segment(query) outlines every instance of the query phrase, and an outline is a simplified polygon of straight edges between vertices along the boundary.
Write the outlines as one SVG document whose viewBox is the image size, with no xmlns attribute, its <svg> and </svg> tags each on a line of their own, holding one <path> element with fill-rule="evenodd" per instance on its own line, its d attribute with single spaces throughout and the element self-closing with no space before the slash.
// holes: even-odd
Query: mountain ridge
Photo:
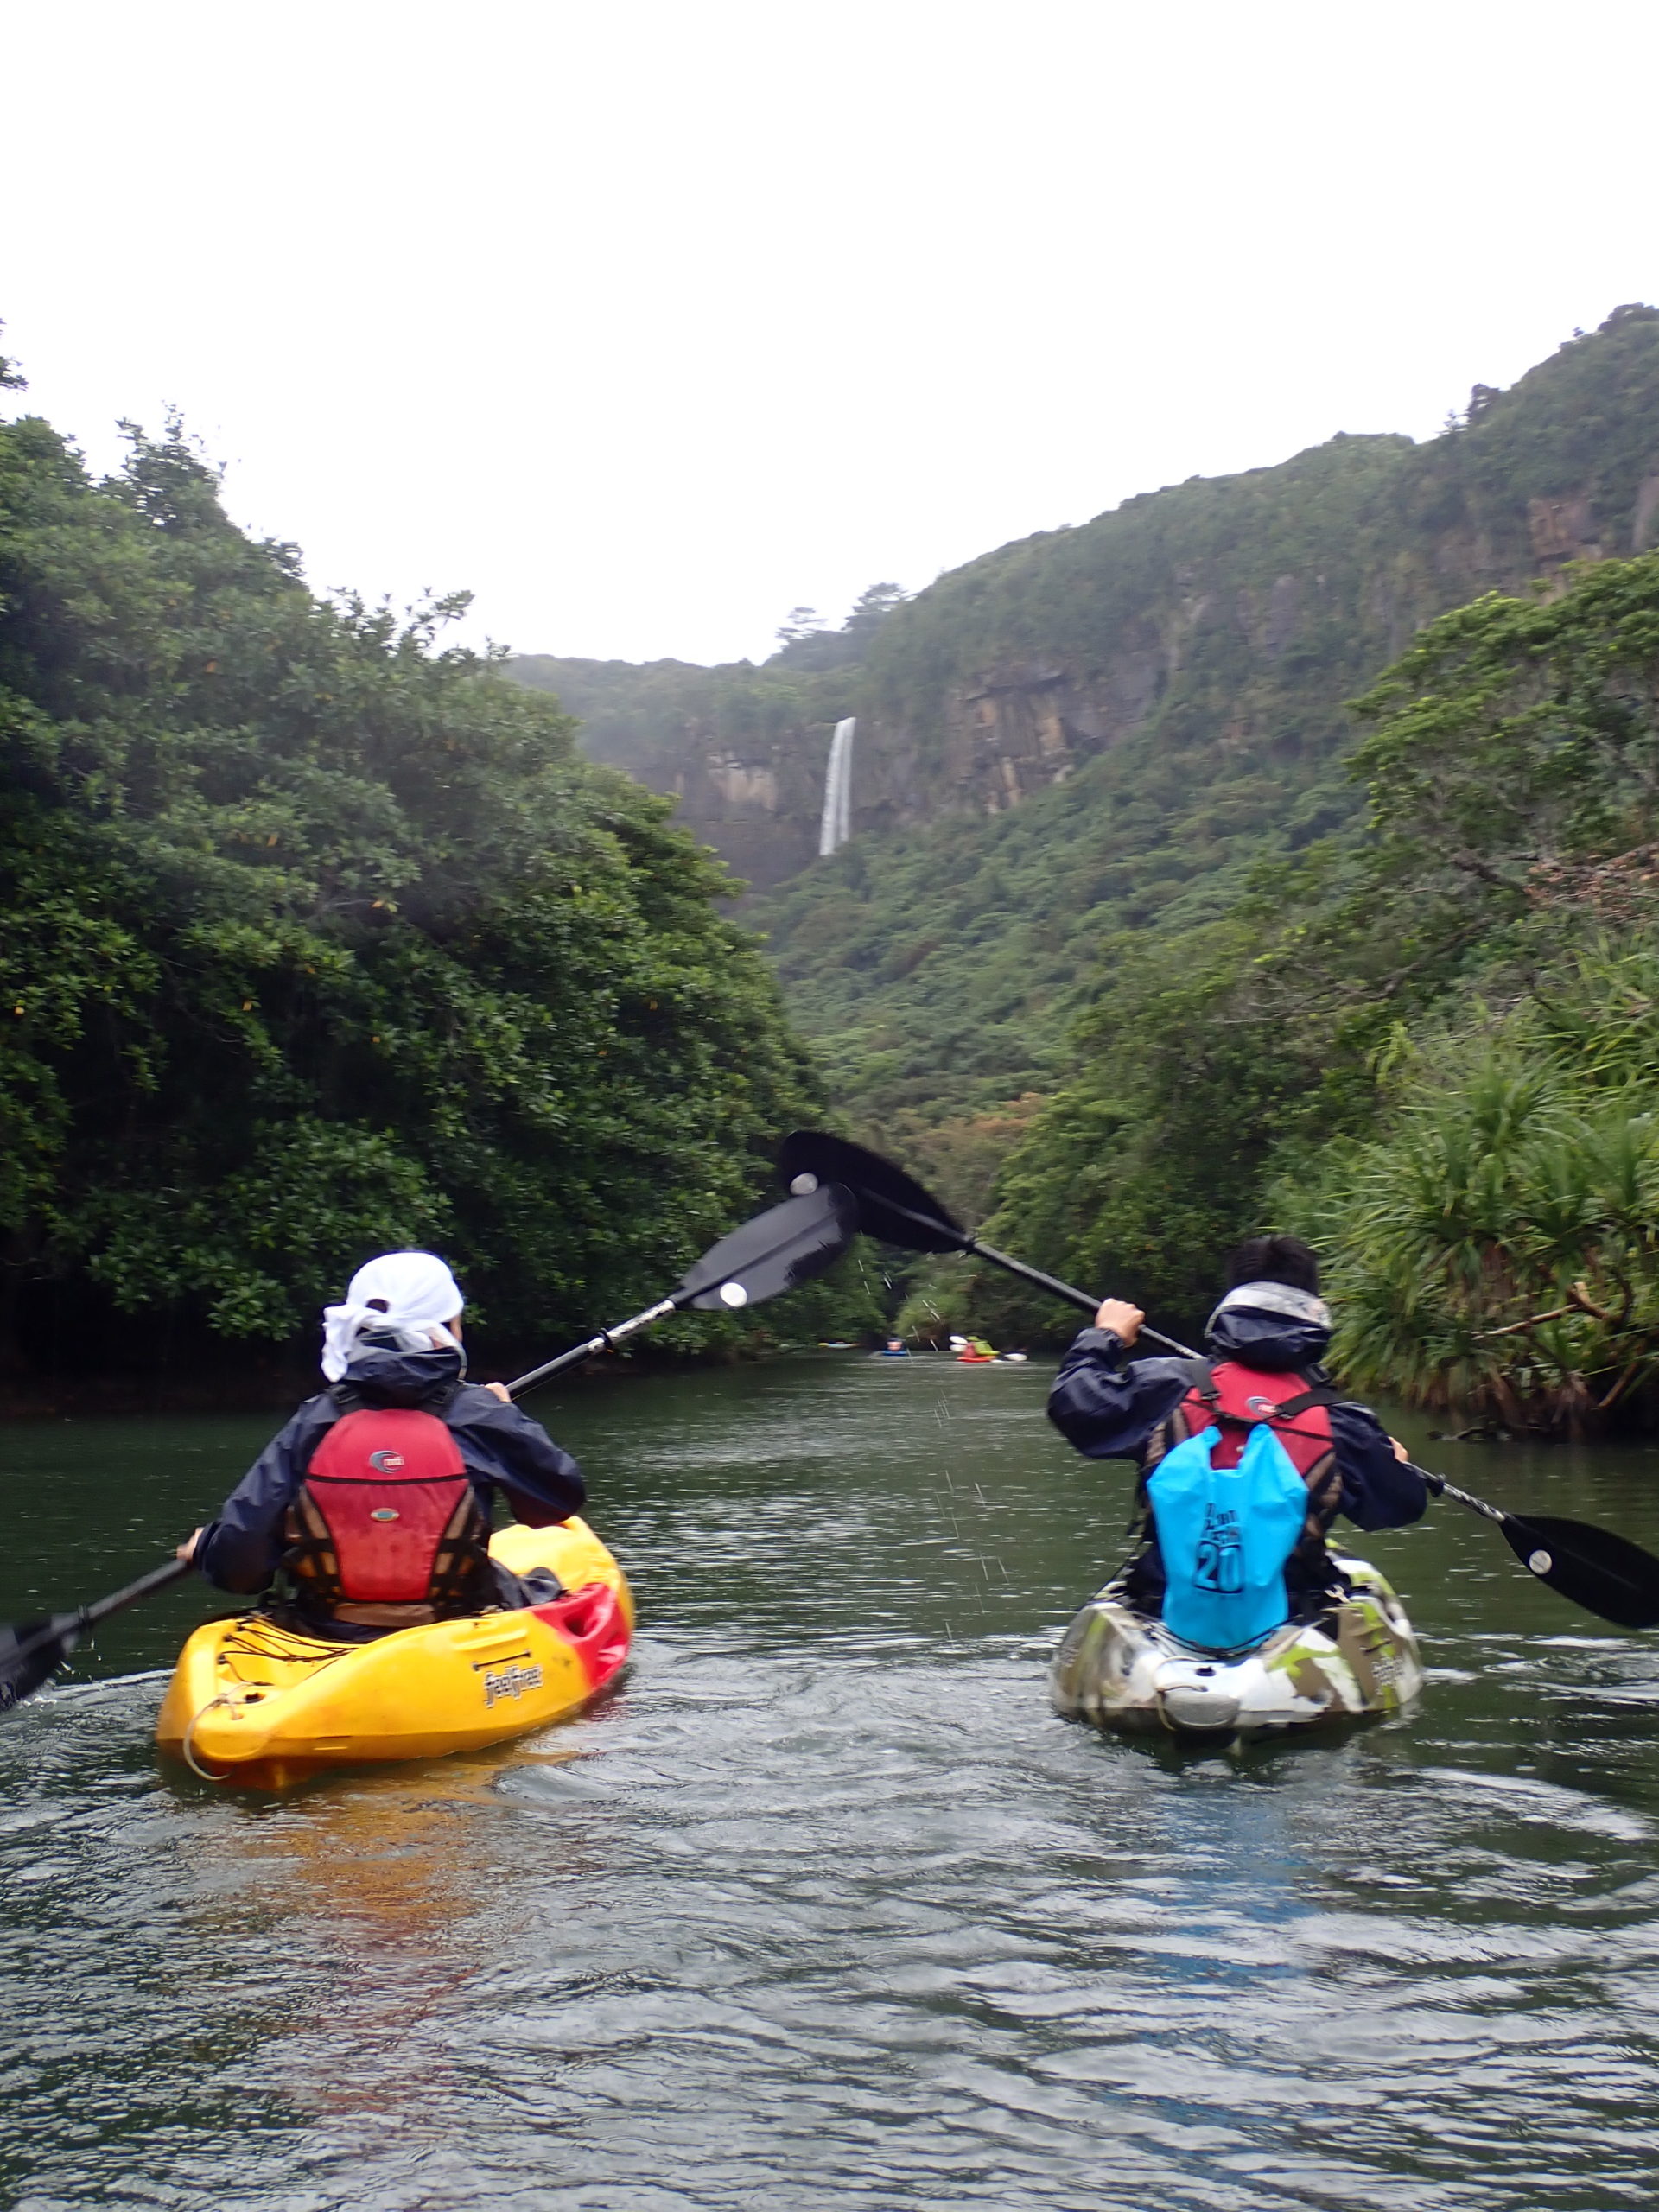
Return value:
<svg viewBox="0 0 1659 2212">
<path fill-rule="evenodd" d="M 662 666 L 607 678 L 604 721 L 589 720 L 587 748 L 681 796 L 682 818 L 761 887 L 747 911 L 766 930 L 797 1021 L 818 1045 L 845 1105 L 865 1128 L 978 1116 L 1053 1081 L 1104 944 L 1221 910 L 1262 855 L 1289 851 L 1356 820 L 1361 802 L 1343 766 L 1357 735 L 1344 705 L 1433 618 L 1490 590 L 1555 589 L 1573 564 L 1642 550 L 1659 535 L 1659 312 L 1631 305 L 1497 392 L 1480 385 L 1448 431 L 1421 444 L 1392 434 L 1342 435 L 1270 467 L 1141 493 L 1086 524 L 1019 540 L 944 575 L 875 626 L 861 662 L 818 675 L 772 662 L 668 677 Z M 856 714 L 852 842 L 830 860 L 814 859 L 822 776 L 835 720 Z M 542 679 L 581 715 L 580 690 L 542 661 Z"/>
</svg>

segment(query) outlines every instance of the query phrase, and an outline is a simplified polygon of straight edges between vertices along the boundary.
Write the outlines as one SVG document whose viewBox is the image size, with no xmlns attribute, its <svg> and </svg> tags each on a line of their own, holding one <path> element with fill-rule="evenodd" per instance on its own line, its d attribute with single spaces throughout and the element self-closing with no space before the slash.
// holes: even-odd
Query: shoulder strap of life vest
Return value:
<svg viewBox="0 0 1659 2212">
<path fill-rule="evenodd" d="M 1329 1383 L 1322 1382 L 1311 1382 L 1300 1394 L 1279 1402 L 1277 1420 L 1287 1421 L 1309 1409 L 1317 1407 L 1332 1408 L 1346 1402 Z"/>
</svg>

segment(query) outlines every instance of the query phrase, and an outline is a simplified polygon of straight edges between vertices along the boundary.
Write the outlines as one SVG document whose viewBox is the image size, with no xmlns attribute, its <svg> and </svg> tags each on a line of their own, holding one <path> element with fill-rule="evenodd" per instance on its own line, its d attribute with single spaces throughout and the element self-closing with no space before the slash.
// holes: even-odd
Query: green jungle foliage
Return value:
<svg viewBox="0 0 1659 2212">
<path fill-rule="evenodd" d="M 1610 1084 L 1605 1065 L 1551 1049 L 1533 1007 L 1393 1091 L 1383 1137 L 1333 1145 L 1311 1188 L 1286 1193 L 1283 1211 L 1306 1222 L 1332 1256 L 1328 1283 L 1340 1321 L 1333 1356 L 1350 1384 L 1400 1393 L 1421 1404 L 1464 1406 L 1510 1426 L 1563 1426 L 1578 1432 L 1628 1407 L 1648 1411 L 1659 1378 L 1659 1115 L 1656 1115 L 1655 1007 L 1659 969 L 1651 942 L 1589 957 L 1558 981 L 1639 1007 L 1642 1057 Z"/>
<path fill-rule="evenodd" d="M 1201 1317 L 1225 1245 L 1269 1216 L 1321 1244 L 1344 1313 L 1337 1353 L 1355 1382 L 1433 1404 L 1467 1402 L 1512 1422 L 1581 1427 L 1615 1414 L 1650 1418 L 1659 1400 L 1659 555 L 1586 567 L 1555 600 L 1489 597 L 1441 618 L 1357 704 L 1371 730 L 1351 763 L 1370 800 L 1365 836 L 1325 839 L 1291 861 L 1263 861 L 1249 891 L 1221 920 L 1131 944 L 1078 1032 L 1083 1065 L 1046 1104 L 1002 1171 L 991 1236 L 1075 1280 L 1120 1288 L 1192 1326 Z M 974 1309 L 1018 1328 L 1032 1313 L 976 1281 Z"/>
<path fill-rule="evenodd" d="M 762 1157 L 780 1129 L 818 1110 L 821 1095 L 753 939 L 720 912 L 726 872 L 668 823 L 665 801 L 575 754 L 570 719 L 486 662 L 435 643 L 451 601 L 397 621 L 387 610 L 313 599 L 290 547 L 250 542 L 222 513 L 215 479 L 178 435 L 132 440 L 125 473 L 99 483 L 45 421 L 0 424 L 0 1350 L 11 1361 L 173 1324 L 181 1338 L 292 1338 L 371 1250 L 425 1242 L 449 1254 L 499 1341 L 542 1350 L 655 1298 L 763 1192 Z"/>
<path fill-rule="evenodd" d="M 1637 958 L 1645 928 L 1646 560 L 1622 561 L 1659 539 L 1659 313 L 1624 307 L 1501 393 L 1481 386 L 1440 438 L 1339 437 L 1276 468 L 1177 486 L 969 563 L 830 652 L 804 613 L 779 656 L 719 698 L 733 671 L 617 671 L 590 742 L 614 756 L 645 721 L 627 695 L 650 680 L 651 779 L 667 790 L 709 750 L 822 748 L 836 715 L 859 715 L 856 838 L 752 903 L 787 995 L 855 1132 L 907 1160 L 970 1222 L 1074 1281 L 1128 1289 L 1186 1334 L 1201 1325 L 1225 1246 L 1269 1213 L 1313 1221 L 1344 1283 L 1358 1225 L 1344 1204 L 1334 1145 L 1365 1146 L 1366 1188 L 1380 1192 L 1392 1146 L 1494 1053 L 1536 1061 L 1535 993 L 1589 957 Z M 1487 1285 L 1513 1284 L 1512 1306 L 1446 1296 L 1459 1349 L 1422 1351 L 1403 1322 L 1397 1362 L 1377 1353 L 1377 1314 L 1406 1293 L 1376 1291 L 1367 1351 L 1350 1354 L 1370 1380 L 1436 1401 L 1471 1393 L 1514 1419 L 1586 1421 L 1643 1408 L 1645 1370 L 1621 1384 L 1647 1306 L 1596 1290 L 1610 1261 L 1586 1243 L 1564 1287 L 1527 1276 L 1521 1235 Z M 1051 681 L 1109 738 L 1070 725 L 1071 773 L 1001 811 L 986 764 L 1005 725 L 982 740 L 964 702 Z M 986 1273 L 947 1262 L 911 1271 L 907 1319 L 985 1327 L 1014 1341 L 1065 1333 L 1071 1317 Z M 1597 1348 L 1587 1307 L 1558 1317 L 1579 1377 L 1521 1369 L 1523 1332 L 1471 1344 L 1565 1300 L 1578 1281 L 1618 1328 Z M 1559 1071 L 1546 1088 L 1555 1120 L 1570 1111 Z M 789 804 L 817 805 L 804 764 Z M 1586 1127 L 1618 1110 L 1599 1095 Z"/>
</svg>

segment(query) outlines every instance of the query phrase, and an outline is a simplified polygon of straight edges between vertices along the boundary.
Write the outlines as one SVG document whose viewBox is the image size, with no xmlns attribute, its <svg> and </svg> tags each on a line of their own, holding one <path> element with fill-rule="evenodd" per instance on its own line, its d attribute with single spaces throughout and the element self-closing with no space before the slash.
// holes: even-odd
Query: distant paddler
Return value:
<svg viewBox="0 0 1659 2212">
<path fill-rule="evenodd" d="M 292 1587 L 284 1608 L 296 1625 L 336 1639 L 356 1640 L 499 1606 L 543 1603 L 561 1594 L 555 1579 L 540 1569 L 524 1584 L 488 1555 L 493 1499 L 499 1490 L 518 1520 L 536 1528 L 563 1521 L 585 1503 L 585 1486 L 578 1464 L 512 1402 L 502 1383 L 468 1384 L 462 1342 L 463 1296 L 445 1262 L 424 1251 L 396 1251 L 370 1261 L 353 1276 L 343 1304 L 325 1308 L 322 1370 L 328 1388 L 305 1402 L 260 1456 L 213 1521 L 178 1548 L 218 1587 L 242 1595 L 264 1592 L 282 1571 Z"/>
</svg>

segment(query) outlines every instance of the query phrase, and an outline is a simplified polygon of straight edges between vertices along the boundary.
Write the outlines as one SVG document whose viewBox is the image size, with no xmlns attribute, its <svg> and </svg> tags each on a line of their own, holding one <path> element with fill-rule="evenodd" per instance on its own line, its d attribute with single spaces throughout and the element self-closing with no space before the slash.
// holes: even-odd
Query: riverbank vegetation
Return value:
<svg viewBox="0 0 1659 2212">
<path fill-rule="evenodd" d="M 1084 1282 L 1110 1283 L 1196 1326 L 1227 1243 L 1269 1216 L 1320 1243 L 1342 1314 L 1337 1359 L 1357 1385 L 1518 1424 L 1578 1429 L 1659 1411 L 1659 555 L 1582 567 L 1558 597 L 1490 595 L 1433 623 L 1357 704 L 1367 734 L 1351 766 L 1369 801 L 1363 833 L 1319 839 L 1294 858 L 1264 861 L 1230 911 L 1189 930 L 1108 947 L 1109 980 L 1080 1026 L 1078 1071 L 1052 1096 L 1002 1170 L 991 1236 Z M 1005 1329 L 1049 1320 L 1005 1302 Z M 1005 1294 L 977 1281 L 976 1313 Z"/>
<path fill-rule="evenodd" d="M 764 1194 L 770 1141 L 821 1098 L 753 938 L 720 912 L 726 871 L 668 822 L 669 803 L 576 755 L 567 715 L 441 635 L 459 600 L 409 613 L 309 593 L 293 547 L 251 541 L 226 518 L 214 476 L 175 426 L 157 440 L 133 431 L 125 469 L 100 482 L 48 423 L 29 416 L 0 426 L 0 1355 L 15 1373 L 41 1360 L 93 1363 L 125 1343 L 198 1358 L 210 1344 L 295 1338 L 371 1249 L 427 1242 L 449 1253 L 499 1342 L 543 1348 L 661 1294 L 687 1259 Z"/>
</svg>

